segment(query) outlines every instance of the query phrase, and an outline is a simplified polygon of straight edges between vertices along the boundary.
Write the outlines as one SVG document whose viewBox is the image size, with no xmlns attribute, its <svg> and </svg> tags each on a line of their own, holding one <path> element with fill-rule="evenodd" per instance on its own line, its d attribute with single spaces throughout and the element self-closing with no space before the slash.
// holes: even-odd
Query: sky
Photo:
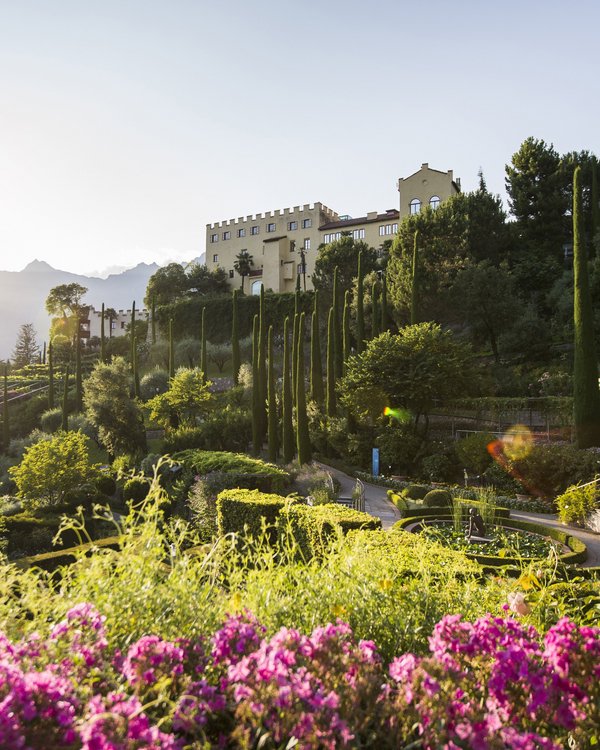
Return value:
<svg viewBox="0 0 600 750">
<path fill-rule="evenodd" d="M 242 0 L 0 0 L 0 270 L 19 270 L 36 258 L 63 270 L 84 273 L 148 262 L 188 261 L 204 252 L 206 223 L 318 201 L 341 213 L 357 216 L 398 206 L 397 178 L 415 173 L 423 162 L 461 178 L 463 190 L 475 189 L 481 167 L 489 189 L 506 200 L 503 169 L 524 139 L 532 135 L 554 145 L 559 153 L 584 149 L 600 154 L 597 36 L 600 6 L 595 0 L 564 1 L 385 0 L 369 2 Z"/>
</svg>

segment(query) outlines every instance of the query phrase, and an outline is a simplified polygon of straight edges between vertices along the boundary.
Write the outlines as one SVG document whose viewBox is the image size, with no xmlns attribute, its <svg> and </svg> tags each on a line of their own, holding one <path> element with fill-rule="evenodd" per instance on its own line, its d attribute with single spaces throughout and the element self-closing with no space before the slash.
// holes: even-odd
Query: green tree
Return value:
<svg viewBox="0 0 600 750">
<path fill-rule="evenodd" d="M 334 274 L 332 298 L 334 335 L 334 366 L 336 379 L 342 376 L 343 366 L 343 355 L 342 324 L 340 308 L 340 291 L 338 267 L 334 268 Z"/>
<path fill-rule="evenodd" d="M 75 368 L 75 409 L 76 413 L 80 413 L 82 411 L 83 401 L 83 383 L 82 372 L 81 349 L 81 341 L 78 337 L 75 346 L 75 353 L 76 357 Z"/>
<path fill-rule="evenodd" d="M 259 351 L 259 320 L 258 315 L 254 315 L 253 322 L 252 349 L 252 423 L 253 451 L 257 456 L 261 450 L 262 442 L 260 404 L 260 390 L 258 369 Z"/>
<path fill-rule="evenodd" d="M 574 270 L 574 326 L 575 330 L 573 387 L 574 407 L 574 424 L 576 440 L 579 449 L 600 445 L 600 394 L 598 386 L 598 370 L 594 339 L 593 312 L 590 297 L 587 266 L 588 262 L 583 233 L 582 203 L 580 178 L 582 169 L 578 167 L 574 171 L 573 202 Z"/>
<path fill-rule="evenodd" d="M 61 428 L 64 432 L 68 431 L 68 420 L 69 406 L 68 402 L 69 384 L 69 366 L 68 363 L 65 369 L 63 386 L 62 409 L 62 417 Z"/>
<path fill-rule="evenodd" d="M 178 425 L 191 427 L 196 426 L 200 417 L 206 415 L 210 409 L 213 398 L 209 388 L 211 384 L 205 381 L 203 371 L 199 368 L 192 369 L 186 368 L 180 368 L 171 381 L 168 390 L 164 393 L 158 395 L 148 401 L 147 405 L 150 410 L 150 418 L 168 427 L 172 423 L 174 415 Z"/>
<path fill-rule="evenodd" d="M 322 291 L 325 299 L 329 300 L 332 293 L 334 268 L 338 268 L 338 282 L 341 289 L 351 288 L 353 279 L 357 276 L 359 254 L 362 253 L 362 269 L 365 274 L 377 268 L 377 256 L 376 251 L 364 242 L 355 240 L 350 236 L 343 235 L 340 239 L 319 247 L 312 276 L 313 287 Z"/>
<path fill-rule="evenodd" d="M 319 293 L 316 289 L 314 297 L 314 303 L 313 312 L 311 320 L 311 340 L 310 381 L 310 389 L 311 399 L 320 405 L 324 403 L 323 380 L 320 339 L 319 320 Z"/>
<path fill-rule="evenodd" d="M 131 372 L 124 358 L 116 357 L 109 363 L 98 362 L 85 382 L 84 395 L 84 404 L 86 417 L 97 430 L 99 439 L 112 458 L 118 455 L 133 454 L 146 450 L 146 438 L 142 413 L 136 402 L 130 398 L 131 384 Z"/>
<path fill-rule="evenodd" d="M 364 312 L 364 279 L 365 271 L 363 263 L 363 254 L 361 250 L 358 255 L 357 274 L 357 289 L 355 298 L 356 300 L 356 332 L 357 354 L 363 351 L 365 339 Z"/>
<path fill-rule="evenodd" d="M 381 301 L 381 319 L 380 328 L 381 332 L 387 331 L 389 327 L 389 316 L 387 304 L 387 280 L 385 272 L 382 276 Z"/>
<path fill-rule="evenodd" d="M 118 317 L 117 311 L 114 308 L 110 307 L 105 309 L 104 314 L 105 318 L 109 321 L 109 339 L 112 339 L 113 323 Z"/>
<path fill-rule="evenodd" d="M 207 350 L 206 327 L 206 307 L 203 307 L 201 317 L 201 354 L 200 369 L 202 373 L 203 382 L 207 382 Z"/>
<path fill-rule="evenodd" d="M 100 347 L 100 358 L 102 362 L 106 361 L 105 324 L 105 305 L 106 304 L 102 303 L 101 310 L 101 324 Z"/>
<path fill-rule="evenodd" d="M 169 321 L 169 377 L 173 378 L 175 374 L 175 353 L 174 348 L 173 325 L 173 321 L 171 318 Z"/>
<path fill-rule="evenodd" d="M 279 451 L 278 429 L 277 408 L 277 397 L 275 383 L 273 347 L 273 326 L 269 326 L 268 335 L 268 453 L 270 461 L 275 462 Z"/>
<path fill-rule="evenodd" d="M 259 424 L 261 443 L 263 442 L 267 432 L 267 384 L 266 361 L 267 336 L 265 307 L 264 286 L 261 284 L 259 307 L 259 325 L 258 348 L 258 359 L 259 413 Z"/>
<path fill-rule="evenodd" d="M 46 309 L 49 314 L 54 317 L 61 317 L 66 318 L 70 316 L 74 317 L 78 319 L 84 306 L 82 299 L 89 289 L 77 283 L 57 285 L 51 289 L 45 303 Z"/>
<path fill-rule="evenodd" d="M 293 402 L 291 390 L 290 363 L 289 324 L 289 317 L 285 317 L 284 325 L 283 377 L 282 388 L 282 444 L 283 458 L 285 463 L 290 463 L 293 459 L 295 452 L 295 446 L 293 426 Z"/>
<path fill-rule="evenodd" d="M 47 440 L 42 440 L 27 448 L 20 464 L 8 469 L 17 486 L 17 495 L 23 498 L 26 504 L 33 507 L 55 505 L 62 502 L 66 492 L 94 479 L 97 475 L 97 468 L 91 464 L 85 436 L 80 432 L 62 432 Z"/>
<path fill-rule="evenodd" d="M 372 286 L 371 298 L 372 302 L 371 325 L 371 338 L 375 338 L 379 335 L 380 329 L 379 330 L 380 316 L 378 300 L 379 292 L 379 285 L 377 281 L 373 281 Z"/>
<path fill-rule="evenodd" d="M 54 384 L 54 349 L 52 341 L 50 341 L 48 347 L 48 409 L 53 409 L 55 401 Z"/>
<path fill-rule="evenodd" d="M 227 294 L 229 290 L 228 276 L 226 270 L 220 267 L 211 270 L 204 264 L 192 263 L 185 269 L 187 280 L 187 288 L 190 293 L 201 295 L 214 295 Z"/>
<path fill-rule="evenodd" d="M 147 285 L 144 300 L 147 309 L 154 303 L 160 306 L 169 302 L 179 297 L 185 293 L 189 287 L 189 281 L 183 266 L 179 263 L 174 262 L 158 269 L 150 278 Z"/>
<path fill-rule="evenodd" d="M 343 372 L 345 373 L 347 360 L 351 355 L 351 334 L 350 329 L 351 307 L 351 296 L 349 290 L 346 290 L 344 297 L 343 319 L 342 323 L 343 335 L 342 333 L 343 349 Z"/>
<path fill-rule="evenodd" d="M 253 260 L 253 256 L 249 254 L 247 250 L 242 250 L 237 254 L 233 265 L 235 271 L 241 278 L 241 293 L 244 294 L 244 282 L 246 277 L 250 275 L 251 268 L 254 264 Z"/>
<path fill-rule="evenodd" d="M 334 337 L 334 319 L 333 306 L 329 311 L 328 322 L 326 376 L 326 409 L 327 415 L 331 417 L 335 416 L 337 411 L 336 404 L 336 392 L 335 387 L 336 383 L 335 370 Z"/>
<path fill-rule="evenodd" d="M 348 361 L 346 374 L 339 385 L 343 403 L 358 417 L 372 421 L 381 416 L 385 407 L 408 410 L 411 414 L 414 427 L 424 418 L 426 433 L 428 424 L 428 416 L 435 401 L 445 402 L 449 399 L 472 392 L 476 381 L 472 361 L 472 352 L 468 346 L 456 340 L 452 333 L 433 323 L 422 323 L 402 328 L 396 336 L 387 331 L 368 343 L 366 350 Z"/>
<path fill-rule="evenodd" d="M 239 334 L 238 311 L 238 290 L 234 289 L 232 297 L 232 332 L 231 336 L 232 350 L 232 372 L 234 385 L 237 386 L 239 381 L 239 371 L 241 364 Z"/>
<path fill-rule="evenodd" d="M 304 348 L 302 344 L 304 336 L 305 314 L 303 311 L 300 316 L 299 329 L 299 334 L 300 344 L 298 348 L 297 365 L 297 376 L 296 380 L 297 386 L 296 404 L 297 444 L 298 461 L 300 465 L 308 463 L 312 460 L 312 456 L 307 413 L 305 387 Z"/>
<path fill-rule="evenodd" d="M 416 325 L 419 321 L 419 314 L 418 310 L 419 306 L 419 252 L 418 237 L 419 233 L 417 229 L 414 234 L 413 256 L 412 263 L 411 301 L 410 318 L 411 325 Z"/>
<path fill-rule="evenodd" d="M 14 369 L 19 369 L 37 361 L 39 356 L 39 347 L 37 343 L 37 336 L 33 324 L 27 323 L 20 326 L 14 350 L 12 356 L 12 362 Z"/>
<path fill-rule="evenodd" d="M 10 443 L 10 429 L 9 418 L 8 395 L 8 378 L 7 365 L 4 366 L 3 391 L 3 411 L 2 409 L 3 417 L 3 438 L 2 443 L 3 451 L 6 453 Z"/>
</svg>

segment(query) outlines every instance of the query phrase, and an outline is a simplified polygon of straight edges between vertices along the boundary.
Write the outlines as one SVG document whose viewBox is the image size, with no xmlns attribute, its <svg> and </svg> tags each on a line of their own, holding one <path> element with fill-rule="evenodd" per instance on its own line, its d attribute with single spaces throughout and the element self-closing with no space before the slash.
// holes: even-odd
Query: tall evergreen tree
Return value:
<svg viewBox="0 0 600 750">
<path fill-rule="evenodd" d="M 275 462 L 279 451 L 279 440 L 277 410 L 277 400 L 274 370 L 273 347 L 273 326 L 271 325 L 268 330 L 268 453 L 270 461 Z"/>
<path fill-rule="evenodd" d="M 81 347 L 81 339 L 77 335 L 75 347 L 76 355 L 75 403 L 75 409 L 76 413 L 81 413 L 83 406 L 83 395 L 82 372 Z"/>
<path fill-rule="evenodd" d="M 287 316 L 284 323 L 283 375 L 282 390 L 282 444 L 283 458 L 285 463 L 291 463 L 295 454 L 295 439 L 293 427 L 293 402 L 291 388 L 290 365 L 289 319 Z"/>
<path fill-rule="evenodd" d="M 260 409 L 260 391 L 258 362 L 259 358 L 259 320 L 258 315 L 254 315 L 253 322 L 252 349 L 252 429 L 253 451 L 257 456 L 261 450 L 263 435 L 261 431 L 262 427 Z"/>
<path fill-rule="evenodd" d="M 351 336 L 350 327 L 351 307 L 350 294 L 349 290 L 346 290 L 344 299 L 343 318 L 343 368 L 344 374 L 346 369 L 346 362 L 351 354 Z"/>
<path fill-rule="evenodd" d="M 43 348 L 42 353 L 41 360 L 40 364 L 46 365 L 47 350 L 46 341 L 44 341 L 43 344 Z"/>
<path fill-rule="evenodd" d="M 388 331 L 389 325 L 387 303 L 387 282 L 385 272 L 382 276 L 381 299 L 381 332 Z"/>
<path fill-rule="evenodd" d="M 153 345 L 156 344 L 156 296 L 154 295 L 152 296 L 151 311 L 151 340 Z"/>
<path fill-rule="evenodd" d="M 579 449 L 600 445 L 600 394 L 598 386 L 598 369 L 594 339 L 594 320 L 589 287 L 587 266 L 588 262 L 583 227 L 581 177 L 581 167 L 575 168 L 573 184 L 573 223 L 574 253 L 573 258 L 574 280 L 574 327 L 575 331 L 574 350 L 574 369 L 573 382 L 574 424 L 576 440 Z"/>
<path fill-rule="evenodd" d="M 298 462 L 301 465 L 308 463 L 312 460 L 312 455 L 308 423 L 308 418 L 306 404 L 305 381 L 304 354 L 304 348 L 302 344 L 305 318 L 305 314 L 303 311 L 300 316 L 299 327 L 299 342 L 297 360 L 297 375 L 296 380 L 297 384 L 296 407 L 297 441 Z"/>
<path fill-rule="evenodd" d="M 343 372 L 343 350 L 341 318 L 340 303 L 339 270 L 337 266 L 334 270 L 333 291 L 333 300 L 332 302 L 334 314 L 334 318 L 333 322 L 334 328 L 334 360 L 335 374 L 336 378 L 342 377 Z"/>
<path fill-rule="evenodd" d="M 267 377 L 266 366 L 267 344 L 266 314 L 265 307 L 264 285 L 261 285 L 259 305 L 259 327 L 258 350 L 258 371 L 260 418 L 261 442 L 263 442 L 267 432 Z"/>
<path fill-rule="evenodd" d="M 135 374 L 135 360 L 136 338 L 136 312 L 135 301 L 133 301 L 132 306 L 130 325 L 130 356 L 131 368 L 132 374 Z"/>
<path fill-rule="evenodd" d="M 314 304 L 311 322 L 311 351 L 310 374 L 310 391 L 312 400 L 321 405 L 324 401 L 323 378 L 321 354 L 318 307 L 319 301 L 319 293 L 317 289 L 314 294 Z"/>
<path fill-rule="evenodd" d="M 372 285 L 372 319 L 371 338 L 373 339 L 378 337 L 380 332 L 379 323 L 380 325 L 380 316 L 378 300 L 378 283 L 375 281 Z"/>
<path fill-rule="evenodd" d="M 54 393 L 54 372 L 53 351 L 53 347 L 51 339 L 48 346 L 48 409 L 53 409 L 55 404 Z"/>
<path fill-rule="evenodd" d="M 591 200 L 591 207 L 592 219 L 591 223 L 592 229 L 592 241 L 596 240 L 600 241 L 600 237 L 598 237 L 598 233 L 600 230 L 600 198 L 598 182 L 598 163 L 595 157 L 592 164 L 592 177 Z M 595 246 L 593 241 L 592 244 L 592 252 L 595 252 Z"/>
<path fill-rule="evenodd" d="M 132 305 L 131 326 L 131 366 L 133 378 L 133 391 L 135 399 L 140 397 L 140 380 L 137 368 L 138 361 L 137 350 L 136 311 L 135 302 L 134 300 Z"/>
<path fill-rule="evenodd" d="M 239 371 L 241 364 L 239 337 L 238 316 L 238 290 L 234 288 L 232 298 L 232 332 L 231 336 L 232 346 L 232 368 L 234 385 L 237 386 L 239 382 Z"/>
<path fill-rule="evenodd" d="M 201 356 L 200 367 L 202 374 L 202 379 L 205 384 L 207 380 L 207 352 L 206 329 L 206 307 L 203 305 L 201 316 Z"/>
<path fill-rule="evenodd" d="M 171 381 L 175 375 L 175 353 L 174 349 L 173 326 L 173 321 L 172 317 L 169 321 L 169 377 Z"/>
<path fill-rule="evenodd" d="M 413 251 L 412 270 L 411 300 L 410 323 L 413 325 L 419 322 L 419 269 L 418 230 L 415 230 L 414 237 Z"/>
<path fill-rule="evenodd" d="M 105 303 L 102 303 L 101 310 L 101 321 L 100 344 L 100 361 L 104 363 L 106 362 L 106 355 L 105 332 Z"/>
<path fill-rule="evenodd" d="M 299 339 L 299 324 L 300 316 L 296 304 L 293 323 L 292 344 L 292 365 L 291 369 L 292 373 L 292 396 L 294 407 L 296 403 L 296 369 L 294 364 L 297 360 L 297 355 Z"/>
<path fill-rule="evenodd" d="M 356 324 L 356 345 L 357 353 L 359 354 L 363 351 L 364 347 L 365 334 L 364 323 L 364 280 L 363 261 L 362 250 L 358 256 L 357 285 L 357 301 Z"/>
<path fill-rule="evenodd" d="M 19 331 L 12 358 L 14 369 L 19 369 L 35 362 L 39 360 L 39 347 L 36 340 L 36 333 L 33 324 L 27 323 L 20 326 Z"/>
<path fill-rule="evenodd" d="M 7 367 L 5 364 L 4 369 L 3 399 L 3 451 L 6 453 L 10 443 L 10 430 L 9 419 L 8 396 L 8 374 Z"/>
<path fill-rule="evenodd" d="M 68 363 L 65 370 L 63 387 L 62 410 L 62 416 L 61 429 L 66 432 L 68 429 L 68 401 L 69 379 L 69 366 Z"/>
<path fill-rule="evenodd" d="M 326 411 L 328 416 L 336 416 L 335 374 L 334 347 L 334 316 L 333 307 L 329 309 L 328 324 L 327 349 L 327 376 L 326 399 Z"/>
</svg>

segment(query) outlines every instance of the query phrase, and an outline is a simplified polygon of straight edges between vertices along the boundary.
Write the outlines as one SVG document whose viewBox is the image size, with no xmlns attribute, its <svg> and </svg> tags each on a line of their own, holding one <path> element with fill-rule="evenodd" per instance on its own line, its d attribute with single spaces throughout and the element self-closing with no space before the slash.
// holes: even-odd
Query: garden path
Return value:
<svg viewBox="0 0 600 750">
<path fill-rule="evenodd" d="M 556 515 L 517 511 L 511 511 L 511 516 L 517 519 L 535 522 L 540 522 L 568 532 L 585 543 L 588 551 L 587 561 L 581 567 L 600 567 L 600 535 L 589 531 L 571 526 L 566 526 L 559 521 Z M 397 509 L 387 497 L 387 488 L 365 482 L 365 512 L 380 518 L 384 529 L 389 529 L 401 516 Z M 352 477 L 326 464 L 322 464 L 341 484 L 340 496 L 351 496 L 356 480 Z"/>
</svg>

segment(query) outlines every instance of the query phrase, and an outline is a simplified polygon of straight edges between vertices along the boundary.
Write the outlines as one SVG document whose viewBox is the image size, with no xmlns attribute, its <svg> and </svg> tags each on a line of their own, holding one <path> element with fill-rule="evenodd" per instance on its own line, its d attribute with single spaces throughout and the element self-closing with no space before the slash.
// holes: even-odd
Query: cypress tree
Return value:
<svg viewBox="0 0 600 750">
<path fill-rule="evenodd" d="M 136 326 L 136 316 L 135 301 L 133 301 L 132 306 L 131 318 L 130 327 L 130 352 L 131 366 L 132 374 L 135 375 L 135 360 L 136 338 L 135 330 Z"/>
<path fill-rule="evenodd" d="M 277 408 L 277 403 L 275 383 L 273 353 L 273 327 L 271 324 L 268 331 L 268 453 L 270 461 L 275 462 L 279 451 Z"/>
<path fill-rule="evenodd" d="M 232 297 L 232 361 L 233 381 L 235 386 L 237 386 L 239 382 L 239 370 L 241 365 L 238 323 L 238 290 L 234 289 Z"/>
<path fill-rule="evenodd" d="M 346 363 L 351 353 L 350 313 L 350 292 L 346 290 L 344 299 L 343 320 L 343 369 L 345 374 L 346 368 Z"/>
<path fill-rule="evenodd" d="M 258 371 L 260 419 L 261 443 L 263 442 L 267 432 L 267 378 L 266 365 L 267 343 L 266 316 L 265 309 L 264 286 L 261 284 L 259 307 L 259 327 L 258 350 Z"/>
<path fill-rule="evenodd" d="M 258 315 L 254 315 L 253 322 L 252 351 L 252 428 L 253 452 L 257 455 L 259 454 L 262 444 L 261 422 L 259 401 L 260 399 L 260 389 L 258 380 L 259 338 L 259 322 Z"/>
<path fill-rule="evenodd" d="M 63 396 L 62 403 L 62 416 L 61 429 L 66 432 L 68 429 L 68 400 L 69 378 L 69 364 L 66 367 L 64 378 Z"/>
<path fill-rule="evenodd" d="M 300 316 L 299 327 L 299 336 L 300 342 L 298 347 L 297 366 L 297 384 L 296 407 L 297 439 L 297 444 L 298 462 L 301 465 L 311 462 L 312 457 L 306 405 L 305 382 L 304 359 L 304 348 L 302 343 L 304 328 L 305 314 L 303 311 Z"/>
<path fill-rule="evenodd" d="M 79 337 L 77 337 L 76 346 L 76 382 L 75 397 L 76 395 L 75 409 L 76 413 L 80 413 L 82 410 L 83 401 L 82 378 L 81 346 L 81 342 Z"/>
<path fill-rule="evenodd" d="M 294 406 L 296 405 L 296 383 L 297 385 L 296 376 L 297 374 L 295 364 L 297 360 L 299 329 L 299 321 L 300 317 L 298 312 L 295 312 L 294 316 L 292 340 L 292 363 L 291 370 L 292 374 L 291 378 L 292 384 L 292 398 Z"/>
<path fill-rule="evenodd" d="M 175 354 L 174 350 L 173 327 L 173 320 L 172 317 L 169 321 L 169 378 L 173 379 L 175 375 Z"/>
<path fill-rule="evenodd" d="M 151 305 L 151 330 L 152 344 L 154 345 L 156 342 L 156 299 L 153 294 Z"/>
<path fill-rule="evenodd" d="M 372 286 L 372 321 L 371 338 L 373 339 L 378 337 L 380 332 L 379 327 L 380 320 L 380 316 L 378 300 L 378 285 L 375 281 Z"/>
<path fill-rule="evenodd" d="M 573 229 L 574 309 L 574 328 L 575 332 L 574 349 L 573 399 L 574 407 L 574 427 L 577 446 L 583 448 L 600 445 L 600 394 L 598 386 L 598 369 L 595 349 L 593 313 L 589 288 L 587 264 L 588 263 L 583 224 L 581 180 L 581 166 L 575 169 L 573 183 Z"/>
<path fill-rule="evenodd" d="M 327 349 L 327 375 L 326 410 L 328 416 L 336 416 L 335 372 L 334 353 L 334 318 L 333 307 L 329 309 L 328 324 Z"/>
<path fill-rule="evenodd" d="M 43 348 L 42 355 L 41 364 L 45 365 L 46 364 L 46 360 L 47 350 L 46 341 L 44 341 L 43 344 Z"/>
<path fill-rule="evenodd" d="M 54 375 L 53 350 L 52 341 L 50 340 L 48 347 L 48 409 L 54 409 Z"/>
<path fill-rule="evenodd" d="M 106 304 L 102 303 L 101 312 L 101 323 L 100 346 L 100 361 L 105 364 L 106 360 L 105 339 L 105 305 Z"/>
<path fill-rule="evenodd" d="M 202 379 L 205 384 L 207 380 L 207 350 L 205 317 L 206 311 L 205 305 L 202 309 L 201 318 L 201 350 L 200 367 L 202 374 Z"/>
<path fill-rule="evenodd" d="M 600 197 L 598 187 L 598 164 L 595 156 L 592 162 L 591 212 L 592 212 L 592 253 L 595 253 L 595 246 L 594 242 L 600 230 Z M 600 237 L 598 239 L 600 242 Z"/>
<path fill-rule="evenodd" d="M 8 380 L 7 367 L 5 364 L 4 369 L 3 401 L 3 449 L 5 454 L 10 444 L 10 428 L 9 421 L 8 398 Z"/>
<path fill-rule="evenodd" d="M 382 276 L 381 299 L 381 332 L 386 332 L 389 327 L 388 317 L 387 302 L 387 285 L 386 276 L 384 273 Z"/>
<path fill-rule="evenodd" d="M 341 378 L 343 369 L 343 349 L 340 306 L 340 293 L 338 267 L 336 266 L 334 270 L 333 289 L 333 303 L 334 317 L 333 321 L 334 329 L 334 360 L 335 374 L 336 378 Z"/>
<path fill-rule="evenodd" d="M 357 337 L 356 345 L 357 353 L 359 354 L 363 351 L 365 335 L 364 322 L 364 293 L 363 284 L 362 251 L 360 251 L 358 257 L 357 284 L 357 304 L 356 321 Z"/>
<path fill-rule="evenodd" d="M 301 286 L 300 278 L 300 274 L 298 273 L 297 272 L 295 290 L 296 292 L 300 292 Z"/>
<path fill-rule="evenodd" d="M 290 463 L 293 459 L 295 452 L 295 443 L 293 427 L 293 403 L 291 387 L 290 368 L 289 324 L 289 317 L 286 317 L 284 323 L 284 341 L 283 364 L 282 401 L 282 442 L 283 458 L 285 463 Z"/>
<path fill-rule="evenodd" d="M 418 252 L 418 230 L 416 230 L 414 236 L 414 240 L 412 266 L 411 300 L 410 323 L 413 325 L 419 322 L 418 305 L 419 301 L 418 297 L 419 293 L 419 270 L 418 265 L 419 261 Z"/>
<path fill-rule="evenodd" d="M 324 401 L 323 378 L 322 368 L 318 308 L 318 289 L 314 294 L 314 305 L 311 323 L 311 351 L 310 374 L 310 391 L 312 400 L 321 405 Z"/>
</svg>

